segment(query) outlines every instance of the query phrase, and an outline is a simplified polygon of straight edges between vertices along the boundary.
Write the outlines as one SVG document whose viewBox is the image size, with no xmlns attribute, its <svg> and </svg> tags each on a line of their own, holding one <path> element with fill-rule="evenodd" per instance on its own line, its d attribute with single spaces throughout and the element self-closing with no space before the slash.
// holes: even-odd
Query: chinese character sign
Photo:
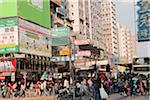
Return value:
<svg viewBox="0 0 150 100">
<path fill-rule="evenodd" d="M 138 39 L 139 43 L 141 41 L 150 41 L 150 1 L 148 0 L 140 0 L 137 4 L 139 8 L 138 13 L 139 17 L 138 15 Z"/>
</svg>

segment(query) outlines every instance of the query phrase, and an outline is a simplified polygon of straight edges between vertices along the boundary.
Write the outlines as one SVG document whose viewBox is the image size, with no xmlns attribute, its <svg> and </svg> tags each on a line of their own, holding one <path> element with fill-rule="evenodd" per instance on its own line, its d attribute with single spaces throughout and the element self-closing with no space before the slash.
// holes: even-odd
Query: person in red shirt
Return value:
<svg viewBox="0 0 150 100">
<path fill-rule="evenodd" d="M 39 95 L 40 95 L 40 84 L 39 80 L 36 84 L 35 89 L 36 87 L 36 96 Z"/>
<path fill-rule="evenodd" d="M 13 95 L 13 83 L 12 85 L 9 83 L 8 83 L 10 95 Z"/>
</svg>

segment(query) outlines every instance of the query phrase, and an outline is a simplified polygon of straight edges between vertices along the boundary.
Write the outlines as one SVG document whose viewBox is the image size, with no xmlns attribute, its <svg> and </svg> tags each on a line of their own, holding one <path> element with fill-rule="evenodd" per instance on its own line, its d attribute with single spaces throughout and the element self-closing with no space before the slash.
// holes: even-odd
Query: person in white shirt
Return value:
<svg viewBox="0 0 150 100">
<path fill-rule="evenodd" d="M 45 79 L 43 83 L 44 91 L 44 95 L 48 94 L 47 93 L 46 87 L 47 85 L 47 81 Z"/>
<path fill-rule="evenodd" d="M 65 88 L 69 88 L 69 82 L 66 78 L 64 81 L 64 85 L 63 85 Z"/>
<path fill-rule="evenodd" d="M 93 83 L 90 77 L 88 80 L 88 83 L 89 87 L 92 87 Z"/>
</svg>

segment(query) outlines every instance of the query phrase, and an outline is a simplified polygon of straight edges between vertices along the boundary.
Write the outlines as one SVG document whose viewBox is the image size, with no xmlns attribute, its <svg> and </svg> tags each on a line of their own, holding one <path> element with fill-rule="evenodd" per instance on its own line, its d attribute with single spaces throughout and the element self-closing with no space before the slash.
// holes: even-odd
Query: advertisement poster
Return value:
<svg viewBox="0 0 150 100">
<path fill-rule="evenodd" d="M 19 39 L 20 37 L 19 43 L 20 41 L 20 52 L 32 54 L 43 56 L 46 56 L 51 57 L 51 53 L 50 38 L 50 31 L 47 29 L 39 26 L 30 22 L 26 21 L 22 19 L 19 19 L 19 37 L 20 35 Z"/>
<path fill-rule="evenodd" d="M 18 0 L 18 16 L 19 16 L 23 18 L 36 23 L 40 25 L 45 27 L 50 28 L 50 0 Z"/>
<path fill-rule="evenodd" d="M 9 18 L 5 19 L 0 19 L 0 54 L 8 53 L 13 52 L 17 52 L 19 51 L 18 40 L 18 19 L 16 18 Z"/>
<path fill-rule="evenodd" d="M 12 17 L 17 16 L 17 0 L 0 0 L 0 18 L 8 17 Z"/>
<path fill-rule="evenodd" d="M 52 33 L 52 46 L 58 46 L 67 45 L 69 41 L 68 42 L 69 38 L 68 40 L 68 35 L 70 31 L 68 27 L 57 27 L 59 28 L 55 28 L 51 29 Z"/>
<path fill-rule="evenodd" d="M 0 72 L 12 72 L 16 71 L 16 60 L 15 59 L 13 60 L 0 60 Z"/>
</svg>

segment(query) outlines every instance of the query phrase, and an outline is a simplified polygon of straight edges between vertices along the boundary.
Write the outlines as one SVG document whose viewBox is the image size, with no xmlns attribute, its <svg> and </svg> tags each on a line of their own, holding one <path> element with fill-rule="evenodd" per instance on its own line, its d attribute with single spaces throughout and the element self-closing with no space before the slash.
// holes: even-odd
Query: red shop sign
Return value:
<svg viewBox="0 0 150 100">
<path fill-rule="evenodd" d="M 12 72 L 16 71 L 16 60 L 14 59 L 12 60 L 0 60 L 0 72 Z"/>
<path fill-rule="evenodd" d="M 5 80 L 5 76 L 0 76 L 0 80 Z"/>
</svg>

